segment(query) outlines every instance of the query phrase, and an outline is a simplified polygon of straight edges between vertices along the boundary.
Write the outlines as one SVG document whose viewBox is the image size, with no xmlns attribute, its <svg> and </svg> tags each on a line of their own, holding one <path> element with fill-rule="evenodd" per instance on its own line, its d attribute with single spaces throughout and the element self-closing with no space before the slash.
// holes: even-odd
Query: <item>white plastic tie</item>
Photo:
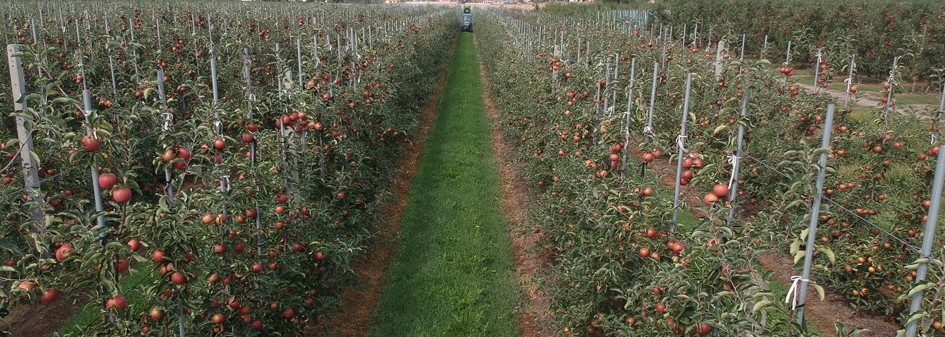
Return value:
<svg viewBox="0 0 945 337">
<path fill-rule="evenodd" d="M 732 167 L 732 169 L 730 179 L 728 185 L 729 190 L 731 190 L 735 181 L 736 177 L 736 172 L 739 164 L 740 158 L 740 157 L 736 155 L 732 155 L 728 157 L 728 162 Z"/>
<path fill-rule="evenodd" d="M 933 133 L 930 133 L 930 144 L 933 145 L 937 142 L 938 138 L 937 134 Z"/>
<path fill-rule="evenodd" d="M 169 112 L 164 112 L 162 114 L 164 121 L 162 127 L 162 131 L 166 131 L 169 130 L 170 124 L 173 120 L 173 114 Z"/>
<path fill-rule="evenodd" d="M 687 138 L 688 137 L 684 135 L 680 135 L 676 137 L 676 142 L 680 151 L 680 155 L 687 153 L 688 151 L 685 147 L 685 142 Z"/>
<path fill-rule="evenodd" d="M 799 292 L 799 286 L 800 282 L 808 283 L 810 279 L 805 279 L 800 276 L 791 276 L 792 284 L 787 293 L 785 299 L 785 303 L 792 303 L 792 311 L 797 309 L 797 296 Z"/>
<path fill-rule="evenodd" d="M 650 127 L 649 126 L 645 126 L 643 129 L 643 133 L 648 135 L 652 135 L 653 133 L 653 129 Z"/>
</svg>

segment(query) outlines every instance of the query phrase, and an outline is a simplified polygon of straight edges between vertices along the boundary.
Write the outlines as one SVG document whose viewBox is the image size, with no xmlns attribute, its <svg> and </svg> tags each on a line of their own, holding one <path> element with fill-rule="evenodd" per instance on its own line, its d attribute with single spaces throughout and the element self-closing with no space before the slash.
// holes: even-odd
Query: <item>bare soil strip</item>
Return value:
<svg viewBox="0 0 945 337">
<path fill-rule="evenodd" d="M 492 146 L 499 166 L 502 198 L 501 205 L 504 214 L 510 225 L 510 233 L 517 279 L 522 289 L 522 304 L 518 311 L 517 320 L 520 336 L 528 337 L 555 336 L 555 330 L 551 320 L 550 303 L 550 296 L 542 291 L 537 276 L 540 270 L 546 266 L 551 252 L 546 248 L 539 247 L 542 235 L 537 227 L 532 228 L 527 222 L 528 201 L 530 194 L 525 183 L 517 173 L 519 165 L 512 159 L 515 151 L 514 145 L 505 141 L 501 126 L 499 111 L 492 98 L 487 77 L 484 70 L 480 70 L 480 76 L 484 89 L 484 98 L 489 116 L 492 122 Z M 480 69 L 484 69 L 481 64 Z"/>
<path fill-rule="evenodd" d="M 883 316 L 869 313 L 858 313 L 850 306 L 845 298 L 825 287 L 825 297 L 822 302 L 816 296 L 810 297 L 806 304 L 806 316 L 810 324 L 814 325 L 822 335 L 833 335 L 836 331 L 834 321 L 840 321 L 848 330 L 852 328 L 866 328 L 870 331 L 859 336 L 893 337 L 899 327 Z M 770 252 L 759 257 L 759 262 L 767 269 L 773 272 L 776 280 L 783 284 L 791 284 L 791 276 L 800 275 L 800 271 L 795 269 L 792 258 L 788 255 L 775 252 Z M 691 186 L 683 186 L 681 194 L 689 205 L 698 205 L 702 202 L 695 191 L 691 191 Z M 675 168 L 666 160 L 655 160 L 649 164 L 649 168 L 657 172 L 674 172 Z M 638 149 L 628 147 L 629 153 L 635 158 L 642 158 L 643 152 Z M 675 180 L 667 175 L 660 182 L 667 186 L 674 186 Z M 702 215 L 698 210 L 691 209 L 690 213 L 698 217 Z M 742 219 L 747 220 L 748 216 L 743 214 Z"/>
<path fill-rule="evenodd" d="M 71 318 L 77 307 L 69 299 L 64 296 L 60 296 L 56 301 L 46 304 L 40 303 L 36 303 L 19 306 L 11 310 L 8 316 L 0 319 L 0 331 L 6 331 L 10 333 L 10 336 L 48 336 L 59 330 L 62 325 Z"/>
<path fill-rule="evenodd" d="M 341 295 L 343 307 L 328 323 L 328 333 L 312 330 L 309 335 L 321 336 L 364 337 L 370 333 L 370 319 L 391 262 L 396 252 L 399 231 L 403 213 L 408 201 L 408 194 L 422 154 L 427 137 L 436 120 L 436 112 L 449 68 L 448 61 L 439 74 L 438 83 L 421 115 L 417 133 L 418 137 L 408 144 L 396 168 L 390 200 L 382 206 L 381 211 L 386 222 L 380 225 L 372 246 L 357 258 L 353 266 L 360 284 L 342 290 Z M 451 49 L 456 49 L 454 43 Z"/>
</svg>

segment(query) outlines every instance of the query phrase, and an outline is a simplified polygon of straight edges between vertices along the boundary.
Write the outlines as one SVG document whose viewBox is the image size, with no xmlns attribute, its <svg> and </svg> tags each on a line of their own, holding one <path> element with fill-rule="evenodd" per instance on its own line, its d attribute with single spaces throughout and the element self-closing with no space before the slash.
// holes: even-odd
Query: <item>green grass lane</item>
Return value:
<svg viewBox="0 0 945 337">
<path fill-rule="evenodd" d="M 514 311 L 520 297 L 514 277 L 508 225 L 501 212 L 498 170 L 496 160 L 491 149 L 490 124 L 485 107 L 476 50 L 471 34 L 461 34 L 437 109 L 437 120 L 429 136 L 412 186 L 400 229 L 400 243 L 372 320 L 372 336 L 517 336 Z"/>
</svg>

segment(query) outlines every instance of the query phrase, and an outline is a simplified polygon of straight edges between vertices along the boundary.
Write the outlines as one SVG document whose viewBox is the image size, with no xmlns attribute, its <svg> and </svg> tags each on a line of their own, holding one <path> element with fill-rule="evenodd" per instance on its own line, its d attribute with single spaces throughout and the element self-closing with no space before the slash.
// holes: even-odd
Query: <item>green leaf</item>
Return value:
<svg viewBox="0 0 945 337">
<path fill-rule="evenodd" d="M 816 156 L 821 154 L 824 153 L 829 153 L 830 149 L 828 148 L 819 148 L 812 151 L 812 155 Z"/>
<path fill-rule="evenodd" d="M 797 251 L 794 255 L 793 263 L 796 264 L 802 259 L 803 259 L 806 254 L 806 251 Z"/>
<path fill-rule="evenodd" d="M 852 330 L 848 336 L 849 337 L 854 337 L 862 333 L 868 332 L 871 330 L 864 328 L 855 328 L 853 331 Z"/>
<path fill-rule="evenodd" d="M 818 296 L 822 302 L 825 298 L 825 292 L 823 287 L 818 284 L 811 284 L 811 285 L 815 290 L 817 292 Z"/>
<path fill-rule="evenodd" d="M 911 289 L 907 295 L 907 297 L 911 297 L 918 293 L 923 291 L 929 287 L 928 283 L 924 283 L 918 285 Z"/>
<path fill-rule="evenodd" d="M 836 262 L 836 257 L 834 252 L 828 247 L 824 246 L 820 246 L 817 250 L 827 256 L 828 260 L 830 260 L 831 264 Z"/>
<path fill-rule="evenodd" d="M 724 291 L 717 293 L 716 296 L 719 297 L 730 296 L 735 295 L 735 293 L 731 291 Z"/>
<path fill-rule="evenodd" d="M 124 246 L 124 244 L 118 241 L 113 241 L 106 244 L 105 249 L 106 250 L 113 251 L 117 251 L 121 250 Z"/>
<path fill-rule="evenodd" d="M 36 163 L 42 163 L 42 161 L 38 154 L 34 151 L 30 151 L 31 156 L 32 156 Z"/>
<path fill-rule="evenodd" d="M 908 325 L 917 320 L 922 318 L 924 314 L 920 312 L 921 313 L 917 313 L 911 316 L 910 317 L 905 324 L 906 325 Z"/>
<path fill-rule="evenodd" d="M 73 103 L 71 104 L 76 104 L 79 102 L 78 101 L 69 97 L 57 97 L 50 102 L 53 104 L 68 104 Z"/>
<path fill-rule="evenodd" d="M 165 212 L 169 212 L 169 208 L 167 198 L 166 196 L 162 196 L 159 200 L 159 207 L 161 211 Z"/>
<path fill-rule="evenodd" d="M 728 125 L 724 124 L 722 124 L 715 128 L 712 134 L 715 135 L 719 134 L 719 133 L 728 129 L 729 129 Z"/>
<path fill-rule="evenodd" d="M 755 304 L 752 309 L 752 313 L 756 313 L 760 310 L 772 304 L 773 303 L 769 300 L 763 300 L 756 303 Z"/>
</svg>

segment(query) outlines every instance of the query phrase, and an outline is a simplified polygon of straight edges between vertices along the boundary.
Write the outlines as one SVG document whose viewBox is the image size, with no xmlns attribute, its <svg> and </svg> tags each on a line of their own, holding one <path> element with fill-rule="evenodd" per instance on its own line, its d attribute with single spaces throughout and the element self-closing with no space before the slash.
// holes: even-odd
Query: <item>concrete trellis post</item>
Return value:
<svg viewBox="0 0 945 337">
<path fill-rule="evenodd" d="M 25 118 L 18 115 L 15 119 L 18 139 L 20 146 L 20 157 L 26 193 L 30 202 L 33 206 L 30 212 L 30 216 L 33 221 L 31 228 L 33 233 L 46 233 L 44 204 L 36 160 L 32 155 L 33 148 L 32 135 L 32 130 L 27 129 L 27 123 Z M 10 43 L 7 47 L 8 64 L 11 81 L 12 95 L 15 111 L 27 112 L 26 93 L 26 83 L 20 55 L 20 45 Z"/>
<path fill-rule="evenodd" d="M 725 67 L 724 66 L 725 62 L 724 61 L 725 40 L 721 40 L 718 42 L 715 60 L 715 79 L 717 83 L 721 79 L 722 73 Z"/>
</svg>

